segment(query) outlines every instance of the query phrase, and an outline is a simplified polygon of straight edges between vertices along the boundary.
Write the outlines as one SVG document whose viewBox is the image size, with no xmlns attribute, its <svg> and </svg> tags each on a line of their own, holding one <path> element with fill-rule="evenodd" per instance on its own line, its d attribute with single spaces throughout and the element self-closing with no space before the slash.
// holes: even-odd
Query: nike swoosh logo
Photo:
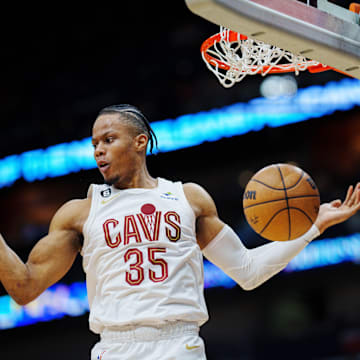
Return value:
<svg viewBox="0 0 360 360">
<path fill-rule="evenodd" d="M 115 199 L 116 198 L 122 194 L 120 193 L 117 194 L 110 198 L 106 200 L 102 200 L 101 203 L 102 204 L 106 204 L 111 201 Z"/>
<path fill-rule="evenodd" d="M 195 349 L 201 347 L 199 346 L 189 346 L 187 343 L 186 345 L 186 349 L 189 350 Z"/>
</svg>

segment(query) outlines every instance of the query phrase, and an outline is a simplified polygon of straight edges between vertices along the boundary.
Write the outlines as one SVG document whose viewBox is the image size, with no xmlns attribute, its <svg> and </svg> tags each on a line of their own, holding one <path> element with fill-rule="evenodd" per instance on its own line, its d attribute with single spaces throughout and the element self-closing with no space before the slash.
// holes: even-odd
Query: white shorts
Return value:
<svg viewBox="0 0 360 360">
<path fill-rule="evenodd" d="M 91 360 L 206 360 L 205 349 L 203 341 L 199 336 L 199 328 L 196 323 L 184 322 L 176 322 L 161 326 L 153 326 L 127 327 L 126 330 L 121 329 L 105 329 L 101 335 L 101 341 L 94 346 L 91 352 Z"/>
</svg>

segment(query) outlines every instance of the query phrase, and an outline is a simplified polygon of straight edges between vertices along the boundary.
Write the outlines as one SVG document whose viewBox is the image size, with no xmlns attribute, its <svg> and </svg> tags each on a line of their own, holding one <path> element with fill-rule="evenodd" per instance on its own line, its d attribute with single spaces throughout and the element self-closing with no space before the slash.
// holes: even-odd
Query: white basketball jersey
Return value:
<svg viewBox="0 0 360 360">
<path fill-rule="evenodd" d="M 208 318 L 203 292 L 203 265 L 202 254 L 196 241 L 195 226 L 195 215 L 186 198 L 181 184 L 158 178 L 158 187 L 151 189 L 136 188 L 121 190 L 109 185 L 92 185 L 92 201 L 89 216 L 83 228 L 84 240 L 82 251 L 84 269 L 86 273 L 88 296 L 90 307 L 90 330 L 100 334 L 105 327 L 116 327 L 130 325 L 155 325 L 177 320 L 197 322 L 201 326 Z"/>
</svg>

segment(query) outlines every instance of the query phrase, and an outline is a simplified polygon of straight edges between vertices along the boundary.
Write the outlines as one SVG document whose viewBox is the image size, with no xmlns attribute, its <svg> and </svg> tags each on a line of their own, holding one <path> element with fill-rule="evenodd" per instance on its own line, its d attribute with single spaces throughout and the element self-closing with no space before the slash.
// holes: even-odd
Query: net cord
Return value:
<svg viewBox="0 0 360 360">
<path fill-rule="evenodd" d="M 201 52 L 202 57 L 210 71 L 213 72 L 221 84 L 226 88 L 232 87 L 234 84 L 243 80 L 245 76 L 260 74 L 264 76 L 270 73 L 275 73 L 294 72 L 297 76 L 300 71 L 304 71 L 308 69 L 314 68 L 316 72 L 325 71 L 328 67 L 314 60 L 310 60 L 300 55 L 296 55 L 290 52 L 268 44 L 258 40 L 252 39 L 221 26 L 219 32 L 203 43 Z"/>
</svg>

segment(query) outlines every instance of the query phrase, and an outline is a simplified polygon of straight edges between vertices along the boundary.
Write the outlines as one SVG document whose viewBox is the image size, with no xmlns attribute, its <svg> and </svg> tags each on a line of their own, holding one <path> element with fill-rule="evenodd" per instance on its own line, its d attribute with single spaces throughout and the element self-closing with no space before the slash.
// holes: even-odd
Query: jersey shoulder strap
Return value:
<svg viewBox="0 0 360 360">
<path fill-rule="evenodd" d="M 96 219 L 96 215 L 101 199 L 102 198 L 107 197 L 111 195 L 111 189 L 109 185 L 103 184 L 91 184 L 89 187 L 87 196 L 91 198 L 91 204 L 89 214 L 83 226 L 84 245 L 83 250 L 86 243 L 88 238 L 89 238 L 91 226 Z"/>
<path fill-rule="evenodd" d="M 160 178 L 159 179 L 160 182 L 159 187 L 160 191 L 162 192 L 161 197 L 166 197 L 170 198 L 172 197 L 175 199 L 180 201 L 180 202 L 184 207 L 186 209 L 190 212 L 191 216 L 195 217 L 195 214 L 185 194 L 183 187 L 183 182 L 179 181 L 174 182 L 166 179 Z"/>
</svg>

